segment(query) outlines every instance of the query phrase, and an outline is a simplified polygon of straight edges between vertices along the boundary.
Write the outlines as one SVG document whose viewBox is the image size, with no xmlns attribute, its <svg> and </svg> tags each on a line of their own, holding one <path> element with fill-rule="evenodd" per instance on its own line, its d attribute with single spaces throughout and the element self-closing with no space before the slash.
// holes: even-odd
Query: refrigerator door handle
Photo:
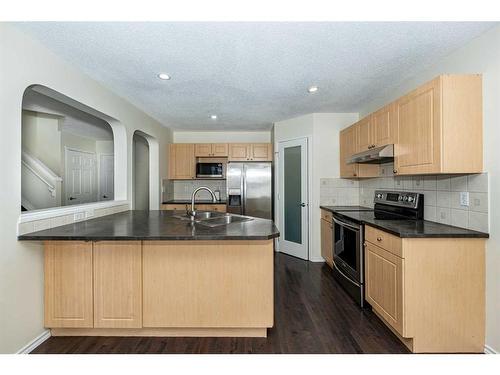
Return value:
<svg viewBox="0 0 500 375">
<path fill-rule="evenodd" d="M 242 169 L 242 175 L 241 179 L 242 189 L 242 197 L 241 201 L 242 209 L 242 215 L 246 215 L 246 198 L 247 200 L 246 193 L 246 181 L 247 165 L 245 164 L 243 164 Z"/>
</svg>

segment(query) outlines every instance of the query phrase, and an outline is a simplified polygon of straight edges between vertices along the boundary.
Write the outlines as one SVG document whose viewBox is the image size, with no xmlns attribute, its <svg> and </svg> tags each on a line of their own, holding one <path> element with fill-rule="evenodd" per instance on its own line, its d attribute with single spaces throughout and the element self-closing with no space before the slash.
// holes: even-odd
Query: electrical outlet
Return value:
<svg viewBox="0 0 500 375">
<path fill-rule="evenodd" d="M 85 212 L 79 212 L 74 214 L 74 220 L 75 222 L 78 221 L 85 219 Z"/>
<path fill-rule="evenodd" d="M 469 192 L 460 192 L 460 205 L 468 207 L 469 205 Z"/>
</svg>

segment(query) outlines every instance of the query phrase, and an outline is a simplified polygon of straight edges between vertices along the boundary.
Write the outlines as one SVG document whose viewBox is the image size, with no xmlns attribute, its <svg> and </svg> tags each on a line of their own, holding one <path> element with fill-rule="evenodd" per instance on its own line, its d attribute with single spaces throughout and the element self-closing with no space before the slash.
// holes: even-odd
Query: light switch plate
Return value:
<svg viewBox="0 0 500 375">
<path fill-rule="evenodd" d="M 460 205 L 463 206 L 469 206 L 469 192 L 460 192 Z"/>
</svg>

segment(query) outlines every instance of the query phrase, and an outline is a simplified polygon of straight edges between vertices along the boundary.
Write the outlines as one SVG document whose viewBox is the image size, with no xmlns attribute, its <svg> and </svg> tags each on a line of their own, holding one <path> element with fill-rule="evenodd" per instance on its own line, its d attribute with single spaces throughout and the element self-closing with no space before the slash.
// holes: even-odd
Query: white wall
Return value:
<svg viewBox="0 0 500 375">
<path fill-rule="evenodd" d="M 57 175 L 61 176 L 62 172 L 61 147 L 61 117 L 52 115 L 28 111 L 23 111 L 22 116 L 22 143 L 24 150 L 34 157 L 40 160 Z"/>
<path fill-rule="evenodd" d="M 271 131 L 258 131 L 254 132 L 234 131 L 233 132 L 227 131 L 220 132 L 218 131 L 196 132 L 174 131 L 173 138 L 173 143 L 243 143 L 248 142 L 263 143 L 267 143 L 271 142 Z"/>
<path fill-rule="evenodd" d="M 500 149 L 498 145 L 500 138 L 500 27 L 496 27 L 461 48 L 440 61 L 433 66 L 405 82 L 396 90 L 362 108 L 361 113 L 366 114 L 397 98 L 410 90 L 440 74 L 449 73 L 483 73 L 483 113 L 484 135 L 484 170 L 489 173 L 490 181 L 489 211 L 490 229 L 490 238 L 487 243 L 486 274 L 486 342 L 488 346 L 499 352 L 500 348 L 500 210 Z"/>
<path fill-rule="evenodd" d="M 133 169 L 134 183 L 134 209 L 139 210 L 149 210 L 149 146 L 146 139 L 136 133 L 133 138 L 133 151 L 134 165 Z"/>
<path fill-rule="evenodd" d="M 44 331 L 43 324 L 43 251 L 42 244 L 37 242 L 18 242 L 16 236 L 21 200 L 21 122 L 22 114 L 21 105 L 24 91 L 29 85 L 38 84 L 46 86 L 117 120 L 125 127 L 125 134 L 115 137 L 115 141 L 123 144 L 123 149 L 115 149 L 115 164 L 121 167 L 117 172 L 117 181 L 124 181 L 126 186 L 122 186 L 123 198 L 131 200 L 132 192 L 132 135 L 137 128 L 157 139 L 159 143 L 158 164 L 159 176 L 163 178 L 167 176 L 167 145 L 172 139 L 171 131 L 129 103 L 65 62 L 40 44 L 18 31 L 13 26 L 2 23 L 0 27 L 0 78 L 1 82 L 0 99 L 0 124 L 2 136 L 0 140 L 0 176 L 9 183 L 3 185 L 0 208 L 0 353 L 11 353 L 17 351 Z M 158 195 L 156 202 L 160 202 L 159 183 L 154 193 Z"/>
<path fill-rule="evenodd" d="M 324 178 L 339 177 L 339 130 L 357 121 L 358 113 L 314 113 L 283 121 L 274 124 L 274 135 L 275 148 L 277 151 L 279 142 L 296 138 L 307 137 L 309 146 L 309 171 L 310 175 L 309 210 L 311 223 L 310 228 L 310 238 L 309 259 L 313 261 L 323 261 L 321 256 L 320 225 L 320 179 Z M 277 200 L 275 200 L 275 217 L 278 218 L 278 211 Z M 278 176 L 278 171 L 275 164 L 275 175 Z M 280 228 L 280 222 L 276 223 Z"/>
</svg>

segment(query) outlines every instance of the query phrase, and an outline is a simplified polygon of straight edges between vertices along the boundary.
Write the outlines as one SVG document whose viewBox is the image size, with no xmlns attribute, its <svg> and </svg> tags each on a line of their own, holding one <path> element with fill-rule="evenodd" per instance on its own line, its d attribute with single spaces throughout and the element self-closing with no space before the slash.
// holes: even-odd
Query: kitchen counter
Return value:
<svg viewBox="0 0 500 375">
<path fill-rule="evenodd" d="M 18 240 L 44 240 L 44 269 L 45 295 L 44 326 L 51 329 L 52 336 L 155 336 L 266 337 L 268 329 L 273 326 L 274 305 L 273 282 L 274 238 L 280 235 L 272 220 L 255 218 L 249 221 L 211 227 L 173 217 L 182 214 L 177 211 L 135 211 L 123 212 L 86 221 L 19 236 Z"/>
<path fill-rule="evenodd" d="M 229 224 L 216 227 L 208 227 L 197 224 L 192 225 L 191 222 L 172 217 L 180 213 L 173 211 L 144 211 L 132 210 L 85 221 L 18 236 L 18 240 L 81 240 L 85 241 L 122 240 L 266 240 L 279 237 L 279 231 L 271 220 L 254 218 L 250 221 Z"/>
<path fill-rule="evenodd" d="M 403 238 L 489 238 L 489 234 L 458 227 L 447 225 L 425 220 L 385 220 L 375 219 L 373 212 L 367 211 L 345 211 L 339 206 L 320 206 L 320 208 L 358 222 L 369 225 Z"/>
</svg>

